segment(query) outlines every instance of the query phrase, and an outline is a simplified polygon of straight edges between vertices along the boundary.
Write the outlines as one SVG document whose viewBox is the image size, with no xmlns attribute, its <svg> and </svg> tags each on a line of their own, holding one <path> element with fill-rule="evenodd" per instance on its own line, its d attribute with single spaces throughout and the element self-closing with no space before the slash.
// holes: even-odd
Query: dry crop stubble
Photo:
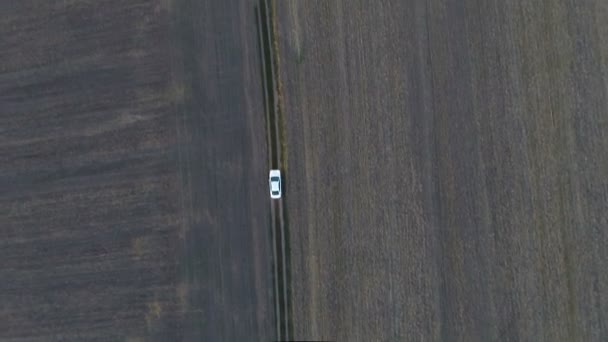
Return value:
<svg viewBox="0 0 608 342">
<path fill-rule="evenodd" d="M 606 6 L 600 1 L 574 2 L 474 1 L 381 1 L 370 7 L 366 2 L 291 2 L 278 3 L 280 63 L 290 162 L 289 196 L 295 337 L 356 340 L 409 338 L 471 340 L 602 340 L 606 338 L 606 257 L 607 188 L 606 167 L 608 162 L 606 50 Z"/>
</svg>

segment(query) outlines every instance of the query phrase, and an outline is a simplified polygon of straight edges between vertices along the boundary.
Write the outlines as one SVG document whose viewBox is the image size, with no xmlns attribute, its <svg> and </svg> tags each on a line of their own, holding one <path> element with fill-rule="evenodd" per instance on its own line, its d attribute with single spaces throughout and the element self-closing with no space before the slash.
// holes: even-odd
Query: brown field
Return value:
<svg viewBox="0 0 608 342">
<path fill-rule="evenodd" d="M 0 3 L 0 270 L 0 341 L 204 341 L 271 340 L 274 330 L 267 176 L 267 153 L 254 6 L 253 1 L 138 0 L 66 1 L 19 0 Z"/>
<path fill-rule="evenodd" d="M 608 334 L 608 2 L 601 0 L 578 1 L 566 0 L 528 1 L 521 0 L 303 1 L 277 1 L 281 87 L 287 142 L 286 187 L 291 253 L 292 318 L 295 339 L 325 339 L 343 341 L 607 341 Z"/>
</svg>

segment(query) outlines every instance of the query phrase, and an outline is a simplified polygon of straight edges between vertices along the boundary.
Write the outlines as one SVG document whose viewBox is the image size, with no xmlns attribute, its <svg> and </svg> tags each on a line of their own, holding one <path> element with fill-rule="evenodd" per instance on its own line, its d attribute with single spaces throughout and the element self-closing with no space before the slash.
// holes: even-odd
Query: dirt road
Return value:
<svg viewBox="0 0 608 342">
<path fill-rule="evenodd" d="M 608 252 L 608 113 L 608 9 L 603 1 L 416 1 L 277 1 L 282 91 L 287 128 L 287 179 L 290 228 L 294 338 L 348 341 L 430 340 L 485 341 L 600 341 L 608 340 Z"/>
</svg>

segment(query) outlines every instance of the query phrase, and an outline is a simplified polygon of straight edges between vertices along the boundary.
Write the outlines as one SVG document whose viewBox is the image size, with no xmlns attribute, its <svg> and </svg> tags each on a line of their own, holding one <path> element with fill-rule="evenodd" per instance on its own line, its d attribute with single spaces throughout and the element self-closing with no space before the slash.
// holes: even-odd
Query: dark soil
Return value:
<svg viewBox="0 0 608 342">
<path fill-rule="evenodd" d="M 268 194 L 266 181 L 268 164 L 254 2 L 183 1 L 155 0 L 53 1 L 5 1 L 0 6 L 0 250 L 0 341 L 204 341 L 271 340 L 274 332 Z"/>
</svg>

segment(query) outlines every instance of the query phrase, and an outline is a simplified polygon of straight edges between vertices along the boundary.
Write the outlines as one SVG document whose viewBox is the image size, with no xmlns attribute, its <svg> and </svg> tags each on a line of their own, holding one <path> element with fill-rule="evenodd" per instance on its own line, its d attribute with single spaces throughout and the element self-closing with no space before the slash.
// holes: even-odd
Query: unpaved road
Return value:
<svg viewBox="0 0 608 342">
<path fill-rule="evenodd" d="M 294 338 L 347 341 L 441 340 L 452 341 L 604 341 L 608 339 L 608 76 L 608 8 L 605 1 L 479 1 L 416 0 L 401 1 L 277 1 L 282 91 L 287 127 L 287 204 L 289 208 Z"/>
</svg>

